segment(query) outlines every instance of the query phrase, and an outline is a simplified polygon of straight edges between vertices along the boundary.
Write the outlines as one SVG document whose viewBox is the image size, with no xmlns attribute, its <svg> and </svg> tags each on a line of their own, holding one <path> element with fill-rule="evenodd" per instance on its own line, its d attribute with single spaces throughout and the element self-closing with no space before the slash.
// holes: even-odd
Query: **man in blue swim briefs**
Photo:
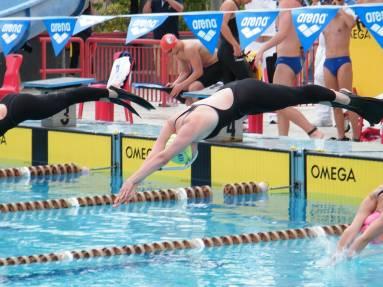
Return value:
<svg viewBox="0 0 383 287">
<path fill-rule="evenodd" d="M 351 31 L 355 23 L 354 15 L 348 13 L 345 9 L 339 9 L 338 13 L 325 29 L 323 33 L 325 38 L 326 46 L 326 58 L 324 64 L 324 78 L 326 87 L 335 90 L 345 89 L 352 90 L 352 67 L 349 48 Z M 337 140 L 349 140 L 345 135 L 344 115 L 342 109 L 334 108 L 334 115 L 337 131 Z M 360 137 L 360 128 L 358 125 L 358 117 L 355 113 L 349 112 L 349 116 L 352 128 L 352 139 L 358 141 Z M 334 5 L 344 5 L 344 0 L 335 0 Z"/>
<path fill-rule="evenodd" d="M 257 55 L 253 64 L 257 66 L 263 57 L 264 52 L 273 47 L 276 46 L 277 50 L 277 56 L 276 67 L 273 80 L 273 83 L 278 84 L 282 84 L 288 86 L 292 86 L 296 85 L 298 75 L 302 69 L 300 43 L 294 27 L 292 21 L 291 11 L 281 11 L 279 14 L 277 24 L 278 31 L 272 38 L 263 44 L 257 52 Z M 288 136 L 290 120 L 304 130 L 311 138 L 322 138 L 323 134 L 315 126 L 309 122 L 303 114 L 294 107 L 290 107 L 277 111 L 278 125 L 278 129 L 279 135 Z M 301 3 L 297 0 L 282 0 L 278 3 L 280 8 L 296 8 L 301 7 Z"/>
</svg>

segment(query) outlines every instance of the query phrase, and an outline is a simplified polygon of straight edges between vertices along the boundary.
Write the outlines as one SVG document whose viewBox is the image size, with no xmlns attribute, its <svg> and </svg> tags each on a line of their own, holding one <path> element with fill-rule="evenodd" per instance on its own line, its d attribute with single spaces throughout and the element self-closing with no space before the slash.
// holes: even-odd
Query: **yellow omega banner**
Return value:
<svg viewBox="0 0 383 287">
<path fill-rule="evenodd" d="M 258 182 L 263 181 L 268 183 L 270 187 L 288 186 L 290 181 L 290 152 L 260 150 L 254 149 L 234 148 L 211 146 L 211 182 L 215 185 L 223 185 L 228 183 L 253 181 Z M 286 191 L 290 191 L 288 189 L 278 190 L 278 192 Z"/>
<path fill-rule="evenodd" d="M 148 156 L 155 141 L 150 139 L 144 139 L 130 138 L 124 137 L 122 140 L 122 161 L 123 175 L 128 176 L 132 174 L 137 171 L 144 161 Z M 145 178 L 145 182 L 149 182 L 151 181 L 164 183 L 168 186 L 176 187 L 183 186 L 181 187 L 190 186 L 191 182 L 191 167 L 190 169 L 171 171 L 158 171 L 153 174 L 146 179 Z M 167 166 L 176 166 L 175 164 L 170 162 Z"/>
<path fill-rule="evenodd" d="M 335 157 L 318 155 L 306 155 L 306 187 L 308 199 L 322 199 L 328 201 L 347 203 L 352 203 L 359 202 L 376 187 L 382 183 L 383 175 L 383 160 Z"/>
<path fill-rule="evenodd" d="M 0 160 L 4 160 L 21 161 L 26 164 L 30 165 L 32 161 L 32 130 L 24 128 L 14 128 L 7 132 L 5 136 L 0 136 Z"/>
<path fill-rule="evenodd" d="M 91 168 L 107 167 L 111 166 L 112 160 L 112 136 L 79 133 L 71 132 L 63 132 L 49 131 L 48 136 L 48 163 L 64 163 L 71 162 Z"/>
<path fill-rule="evenodd" d="M 357 90 L 358 94 L 365 96 L 375 96 L 383 93 L 382 69 L 383 63 L 383 50 L 366 28 L 361 25 L 357 25 L 352 29 L 351 38 L 350 49 L 353 68 L 353 85 Z"/>
</svg>

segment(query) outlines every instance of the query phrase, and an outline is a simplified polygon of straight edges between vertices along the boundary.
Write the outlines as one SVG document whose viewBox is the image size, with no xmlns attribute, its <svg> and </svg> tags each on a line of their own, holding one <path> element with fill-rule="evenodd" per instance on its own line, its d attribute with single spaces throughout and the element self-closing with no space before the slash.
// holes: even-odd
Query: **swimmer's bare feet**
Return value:
<svg viewBox="0 0 383 287">
<path fill-rule="evenodd" d="M 311 130 L 307 132 L 308 136 L 313 139 L 323 139 L 324 137 L 324 135 L 315 125 Z"/>
</svg>

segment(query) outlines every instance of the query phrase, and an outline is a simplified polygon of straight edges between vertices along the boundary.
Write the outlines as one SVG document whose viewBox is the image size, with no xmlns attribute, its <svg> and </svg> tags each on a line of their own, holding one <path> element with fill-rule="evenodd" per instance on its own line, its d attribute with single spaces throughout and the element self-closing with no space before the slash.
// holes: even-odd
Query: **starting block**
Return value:
<svg viewBox="0 0 383 287">
<path fill-rule="evenodd" d="M 41 120 L 41 124 L 43 127 L 52 128 L 71 127 L 75 127 L 77 122 L 76 115 L 76 105 L 73 105 L 69 107 L 50 117 L 45 119 Z"/>
</svg>

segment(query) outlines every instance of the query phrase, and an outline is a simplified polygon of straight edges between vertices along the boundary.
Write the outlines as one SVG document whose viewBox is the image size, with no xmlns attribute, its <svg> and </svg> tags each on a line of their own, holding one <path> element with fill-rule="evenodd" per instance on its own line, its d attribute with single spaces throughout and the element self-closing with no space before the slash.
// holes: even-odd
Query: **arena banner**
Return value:
<svg viewBox="0 0 383 287">
<path fill-rule="evenodd" d="M 167 15 L 163 15 L 155 16 L 151 15 L 148 15 L 144 16 L 132 16 L 131 19 L 128 29 L 126 41 L 126 43 L 128 43 L 133 40 L 138 38 L 152 31 L 162 24 L 168 17 Z"/>
<path fill-rule="evenodd" d="M 293 9 L 292 14 L 293 24 L 297 33 L 299 39 L 305 52 L 312 46 L 314 42 L 319 36 L 319 35 L 333 18 L 337 15 L 338 8 L 323 8 L 320 6 L 314 6 L 316 7 Z"/>
<path fill-rule="evenodd" d="M 75 18 L 66 17 L 64 18 L 47 19 L 43 21 L 50 36 L 55 54 L 57 56 L 65 46 L 72 36 L 76 21 Z"/>
<path fill-rule="evenodd" d="M 81 15 L 77 20 L 73 33 L 74 36 L 82 31 L 87 29 L 95 25 L 112 19 L 116 17 L 112 16 L 99 16 L 85 15 Z"/>
<path fill-rule="evenodd" d="M 28 128 L 14 128 L 6 133 L 6 135 L 0 137 L 0 161 L 6 160 L 19 161 L 31 166 L 32 161 L 32 130 Z"/>
<path fill-rule="evenodd" d="M 243 182 L 247 182 L 251 181 L 258 182 L 267 182 L 271 187 L 290 186 L 290 152 L 286 151 L 268 150 L 248 148 L 242 148 L 219 146 L 211 146 L 211 181 L 213 186 L 221 186 L 228 183 Z M 289 189 L 282 189 L 277 192 L 289 192 Z"/>
<path fill-rule="evenodd" d="M 29 27 L 29 21 L 25 20 L 0 20 L 0 43 L 2 51 L 6 55 L 10 53 L 15 46 L 21 42 L 25 34 Z"/>
<path fill-rule="evenodd" d="M 361 21 L 366 27 L 368 29 L 375 39 L 379 44 L 382 49 L 383 47 L 383 6 L 381 5 L 377 6 L 374 5 L 370 6 L 365 6 L 353 7 L 353 9 Z"/>
<path fill-rule="evenodd" d="M 217 45 L 219 39 L 221 27 L 223 19 L 223 13 L 200 13 L 202 14 L 188 15 L 184 15 L 184 19 L 188 27 L 193 33 L 203 44 L 207 48 L 211 54 L 214 54 L 215 49 Z"/>
<path fill-rule="evenodd" d="M 326 199 L 326 201 L 338 202 L 341 201 L 354 203 L 360 201 L 375 188 L 382 183 L 383 165 L 383 159 L 379 159 L 352 157 L 346 157 L 308 153 L 305 155 L 306 171 L 306 190 L 308 199 Z"/>
<path fill-rule="evenodd" d="M 261 34 L 265 32 L 275 20 L 278 15 L 278 11 L 269 11 L 267 12 L 242 12 L 236 14 L 236 21 L 239 33 L 239 37 L 241 48 L 244 49 L 250 44 L 258 38 Z"/>
<path fill-rule="evenodd" d="M 75 132 L 65 131 L 66 132 L 58 131 L 48 131 L 48 163 L 52 164 L 55 163 L 66 163 L 70 162 L 91 168 L 110 167 L 112 163 L 112 141 L 113 139 L 111 135 L 93 134 Z"/>
<path fill-rule="evenodd" d="M 125 177 L 127 177 L 136 172 L 147 158 L 150 152 L 155 141 L 154 139 L 133 138 L 129 137 L 123 137 L 122 140 L 121 152 L 122 158 L 121 160 L 122 164 L 122 172 Z M 183 170 L 157 171 L 145 179 L 145 183 L 149 184 L 152 182 L 159 182 L 163 183 L 168 187 L 183 187 L 191 185 L 191 168 Z M 176 166 L 176 164 L 170 162 L 167 166 Z"/>
</svg>

